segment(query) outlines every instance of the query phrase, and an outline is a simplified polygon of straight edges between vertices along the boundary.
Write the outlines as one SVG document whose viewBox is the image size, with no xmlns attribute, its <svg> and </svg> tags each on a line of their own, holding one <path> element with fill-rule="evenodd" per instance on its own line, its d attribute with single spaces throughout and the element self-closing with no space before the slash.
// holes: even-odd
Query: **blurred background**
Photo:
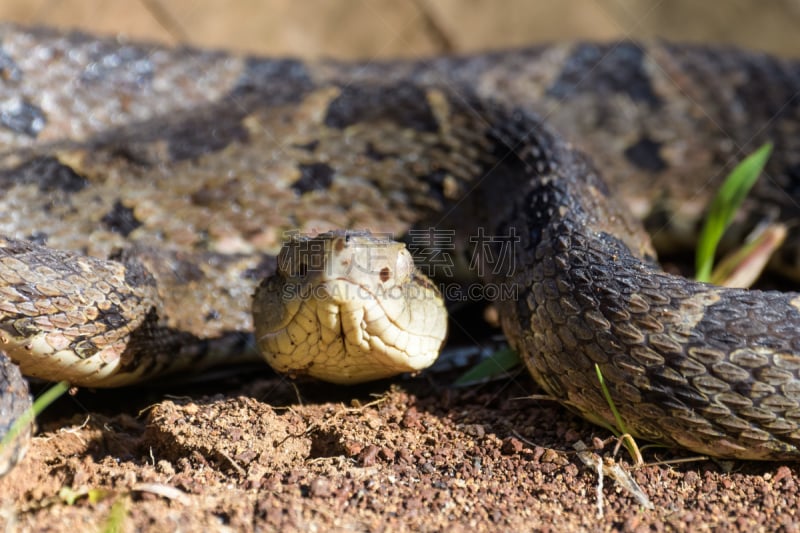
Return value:
<svg viewBox="0 0 800 533">
<path fill-rule="evenodd" d="M 182 43 L 274 55 L 278 54 L 307 57 L 380 58 L 482 50 L 559 40 L 580 39 L 604 40 L 623 37 L 640 38 L 660 37 L 678 41 L 728 43 L 800 58 L 800 0 L 549 0 L 113 0 L 3 0 L 0 4 L 0 20 L 72 28 L 171 44 Z"/>
</svg>

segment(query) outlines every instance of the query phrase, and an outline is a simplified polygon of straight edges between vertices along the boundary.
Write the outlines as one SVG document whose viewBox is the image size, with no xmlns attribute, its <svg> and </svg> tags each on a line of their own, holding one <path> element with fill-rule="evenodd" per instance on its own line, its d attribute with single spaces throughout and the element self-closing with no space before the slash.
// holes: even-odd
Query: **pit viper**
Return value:
<svg viewBox="0 0 800 533">
<path fill-rule="evenodd" d="M 343 382 L 388 375 L 428 364 L 442 343 L 443 323 L 436 282 L 465 271 L 471 278 L 454 288 L 476 287 L 495 300 L 505 334 L 541 387 L 574 411 L 595 422 L 615 422 L 594 370 L 598 364 L 618 411 L 634 435 L 720 457 L 775 460 L 800 458 L 800 294 L 717 288 L 661 271 L 654 251 L 692 242 L 709 197 L 730 165 L 764 141 L 774 142 L 774 154 L 730 235 L 735 241 L 763 220 L 795 223 L 800 187 L 800 62 L 735 49 L 654 42 L 568 43 L 473 55 L 379 62 L 263 58 L 181 47 L 173 48 L 53 30 L 2 25 L 0 29 L 0 405 L 2 434 L 30 403 L 21 373 L 91 387 L 117 385 L 244 356 L 256 343 L 280 370 Z M 790 236 L 773 265 L 789 275 L 798 270 L 797 238 Z M 1 452 L 0 470 L 6 471 L 19 459 L 31 432 L 27 429 Z M 388 240 L 402 236 L 424 260 L 432 280 L 414 268 L 409 252 Z M 308 299 L 315 289 L 304 282 L 324 272 L 322 303 Z M 346 294 L 341 301 L 330 297 L 336 286 Z M 371 362 L 347 363 L 353 353 Z M 372 297 L 384 291 L 390 304 Z"/>
</svg>

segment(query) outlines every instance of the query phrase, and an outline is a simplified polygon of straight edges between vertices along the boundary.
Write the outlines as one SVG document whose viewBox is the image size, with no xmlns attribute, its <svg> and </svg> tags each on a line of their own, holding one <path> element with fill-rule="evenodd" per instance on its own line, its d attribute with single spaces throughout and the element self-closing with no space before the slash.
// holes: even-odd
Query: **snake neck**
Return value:
<svg viewBox="0 0 800 533">
<path fill-rule="evenodd" d="M 464 209 L 479 215 L 465 225 L 472 231 L 483 231 L 496 238 L 495 249 L 487 248 L 488 253 L 482 254 L 480 248 L 473 251 L 480 260 L 485 282 L 503 282 L 514 279 L 542 260 L 536 248 L 551 235 L 586 235 L 585 239 L 613 240 L 634 260 L 653 266 L 657 257 L 648 235 L 626 207 L 622 205 L 585 155 L 555 134 L 532 112 L 505 109 L 501 106 L 471 104 L 471 109 L 491 125 L 486 134 L 486 140 L 491 147 L 491 154 L 477 180 L 476 193 L 465 201 L 473 203 Z M 500 271 L 491 264 L 502 252 L 501 248 L 508 243 L 514 244 L 514 268 Z"/>
</svg>

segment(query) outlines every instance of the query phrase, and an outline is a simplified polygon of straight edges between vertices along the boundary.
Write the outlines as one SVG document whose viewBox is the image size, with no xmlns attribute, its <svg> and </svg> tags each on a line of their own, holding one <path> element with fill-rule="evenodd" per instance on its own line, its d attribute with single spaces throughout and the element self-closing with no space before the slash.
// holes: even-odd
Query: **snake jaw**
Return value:
<svg viewBox="0 0 800 533">
<path fill-rule="evenodd" d="M 278 371 L 293 374 L 304 374 L 335 383 L 355 383 L 388 377 L 404 372 L 418 371 L 430 365 L 437 357 L 446 335 L 446 312 L 439 293 L 427 279 L 415 272 L 412 256 L 401 244 L 366 233 L 337 231 L 310 238 L 297 238 L 287 243 L 279 254 L 279 271 L 260 285 L 256 292 L 253 311 L 258 344 L 269 364 Z"/>
</svg>

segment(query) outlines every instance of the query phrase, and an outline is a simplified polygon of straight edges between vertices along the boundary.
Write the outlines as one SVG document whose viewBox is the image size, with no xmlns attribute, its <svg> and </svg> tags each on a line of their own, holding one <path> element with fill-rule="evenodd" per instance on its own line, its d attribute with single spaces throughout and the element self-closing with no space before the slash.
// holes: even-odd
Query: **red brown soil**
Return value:
<svg viewBox="0 0 800 533">
<path fill-rule="evenodd" d="M 449 388 L 424 377 L 351 389 L 292 382 L 265 374 L 241 383 L 242 378 L 222 378 L 212 386 L 225 393 L 202 396 L 212 385 L 179 389 L 192 396 L 168 396 L 163 389 L 134 389 L 100 392 L 83 391 L 51 409 L 23 462 L 0 482 L 0 525 L 12 530 L 101 530 L 120 525 L 123 531 L 162 530 L 401 531 L 405 530 L 492 531 L 662 531 L 666 530 L 797 531 L 799 468 L 791 464 L 734 463 L 731 467 L 706 460 L 682 464 L 631 468 L 621 453 L 617 456 L 656 507 L 648 511 L 606 476 L 604 481 L 602 515 L 598 515 L 596 470 L 581 463 L 571 445 L 609 436 L 607 432 L 581 421 L 553 402 L 527 398 L 539 391 L 523 374 L 487 385 L 459 389 Z M 645 460 L 677 457 L 671 451 L 645 451 Z"/>
</svg>

